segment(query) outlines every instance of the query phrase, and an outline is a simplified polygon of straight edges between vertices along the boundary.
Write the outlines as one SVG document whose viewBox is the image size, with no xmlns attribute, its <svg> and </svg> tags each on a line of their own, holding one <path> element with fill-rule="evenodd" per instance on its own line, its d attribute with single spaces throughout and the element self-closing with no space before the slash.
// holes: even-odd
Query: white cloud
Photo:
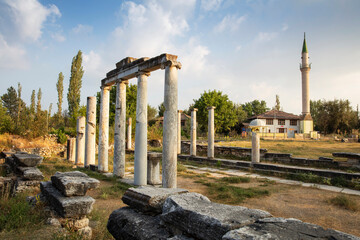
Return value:
<svg viewBox="0 0 360 240">
<path fill-rule="evenodd" d="M 84 53 L 83 54 L 83 62 L 85 78 L 100 79 L 101 79 L 105 76 L 106 72 L 106 70 L 111 68 L 111 66 L 107 66 L 105 62 L 103 60 L 100 54 L 96 53 L 95 51 L 91 50 L 88 54 Z"/>
<path fill-rule="evenodd" d="M 207 67 L 206 58 L 210 53 L 209 49 L 205 46 L 201 45 L 195 38 L 191 38 L 188 43 L 188 44 L 183 48 L 188 50 L 184 52 L 183 53 L 181 57 L 181 61 L 183 66 L 182 70 L 185 74 L 190 73 L 190 74 L 194 73 L 201 74 L 205 69 Z"/>
<path fill-rule="evenodd" d="M 232 32 L 236 31 L 241 23 L 246 20 L 246 16 L 241 16 L 239 17 L 235 15 L 228 15 L 224 17 L 221 22 L 214 27 L 214 32 L 217 33 L 224 32 L 222 31 L 228 30 Z"/>
<path fill-rule="evenodd" d="M 59 32 L 51 34 L 51 37 L 55 40 L 59 42 L 64 42 L 66 40 L 65 36 L 64 36 Z"/>
<path fill-rule="evenodd" d="M 235 46 L 237 47 L 235 48 L 236 52 L 240 51 L 242 47 L 241 45 L 237 45 L 239 46 Z"/>
<path fill-rule="evenodd" d="M 224 0 L 201 0 L 201 9 L 203 9 L 205 11 L 214 11 L 218 10 L 223 1 Z"/>
<path fill-rule="evenodd" d="M 11 46 L 7 43 L 1 34 L 0 35 L 0 68 L 3 69 L 24 69 L 28 68 L 28 63 L 25 58 L 26 52 L 23 48 L 19 47 Z"/>
<path fill-rule="evenodd" d="M 53 17 L 51 21 L 55 21 L 55 17 L 60 17 L 61 15 L 60 11 L 55 5 L 43 6 L 39 1 L 35 0 L 4 0 L 5 4 L 7 4 L 9 8 L 9 13 L 12 23 L 17 30 L 20 37 L 25 40 L 30 39 L 28 40 L 37 41 L 41 36 L 44 22 L 50 17 Z"/>
<path fill-rule="evenodd" d="M 287 31 L 289 27 L 288 24 L 283 24 L 281 31 Z"/>
<path fill-rule="evenodd" d="M 72 29 L 72 32 L 75 34 L 88 34 L 92 33 L 93 29 L 93 27 L 89 25 L 78 24 L 77 26 Z"/>
<path fill-rule="evenodd" d="M 278 33 L 276 32 L 259 32 L 255 40 L 257 42 L 265 42 L 270 41 L 274 39 L 278 36 Z"/>
</svg>

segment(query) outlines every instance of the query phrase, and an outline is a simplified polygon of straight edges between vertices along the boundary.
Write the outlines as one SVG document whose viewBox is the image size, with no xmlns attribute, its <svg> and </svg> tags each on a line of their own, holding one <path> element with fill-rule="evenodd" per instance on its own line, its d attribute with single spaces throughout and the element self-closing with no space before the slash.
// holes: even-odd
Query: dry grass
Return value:
<svg viewBox="0 0 360 240">
<path fill-rule="evenodd" d="M 1 151 L 5 150 L 9 150 L 15 148 L 34 148 L 49 147 L 54 146 L 58 144 L 57 142 L 51 141 L 48 139 L 43 137 L 39 137 L 34 139 L 29 140 L 29 139 L 20 136 L 14 135 L 10 135 L 6 133 L 0 135 L 0 149 Z"/>
<path fill-rule="evenodd" d="M 262 148 L 267 148 L 268 152 L 287 153 L 292 153 L 294 157 L 302 157 L 314 159 L 318 159 L 320 157 L 332 157 L 332 152 L 347 152 L 360 153 L 360 143 L 347 143 L 339 142 L 331 140 L 326 141 L 318 140 L 261 140 L 260 144 Z M 226 146 L 241 147 L 251 147 L 251 140 L 242 140 L 240 141 L 220 142 L 216 145 Z"/>
</svg>

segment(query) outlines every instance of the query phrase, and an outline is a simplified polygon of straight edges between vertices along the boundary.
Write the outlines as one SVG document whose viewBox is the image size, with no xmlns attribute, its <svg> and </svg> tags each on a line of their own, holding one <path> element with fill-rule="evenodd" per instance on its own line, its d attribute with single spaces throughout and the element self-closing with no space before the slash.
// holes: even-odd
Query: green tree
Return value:
<svg viewBox="0 0 360 240">
<path fill-rule="evenodd" d="M 23 102 L 21 98 L 22 87 L 20 83 L 18 83 L 18 96 L 17 100 L 18 104 L 17 115 L 16 125 L 19 126 L 20 122 L 20 114 L 22 110 L 23 104 Z"/>
<path fill-rule="evenodd" d="M 276 95 L 276 101 L 275 108 L 273 109 L 280 111 L 281 106 L 280 105 L 279 95 Z"/>
<path fill-rule="evenodd" d="M 147 109 L 147 113 L 148 121 L 153 120 L 156 116 L 157 112 L 156 108 L 153 107 L 148 104 Z"/>
<path fill-rule="evenodd" d="M 158 106 L 158 116 L 160 117 L 164 116 L 165 108 L 165 106 L 163 102 Z"/>
<path fill-rule="evenodd" d="M 84 71 L 83 72 L 82 61 L 82 52 L 79 50 L 76 56 L 73 58 L 71 68 L 71 73 L 67 97 L 68 103 L 68 109 L 70 117 L 75 121 L 77 117 L 80 104 L 80 95 L 82 84 L 82 79 Z"/>
<path fill-rule="evenodd" d="M 58 80 L 56 86 L 58 94 L 58 104 L 57 102 L 58 110 L 58 116 L 60 117 L 62 113 L 62 109 L 63 95 L 63 81 L 64 77 L 62 72 L 60 72 L 58 76 Z"/>
<path fill-rule="evenodd" d="M 33 116 L 35 113 L 35 101 L 36 95 L 35 90 L 32 91 L 31 100 L 30 111 Z"/>
<path fill-rule="evenodd" d="M 253 115 L 258 115 L 264 113 L 270 109 L 268 107 L 267 109 L 266 103 L 264 100 L 258 101 L 260 100 L 253 100 L 252 102 L 248 102 L 244 104 L 242 104 L 242 108 L 246 111 L 248 117 L 255 116 Z"/>
<path fill-rule="evenodd" d="M 0 133 L 12 133 L 14 129 L 14 123 L 12 119 L 8 113 L 7 114 L 7 110 L 3 105 L 1 100 L 0 103 Z"/>
<path fill-rule="evenodd" d="M 16 90 L 11 86 L 11 87 L 7 89 L 7 93 L 3 94 L 1 98 L 2 99 L 3 105 L 7 110 L 7 112 L 11 118 L 15 121 L 17 117 L 18 102 L 18 98 Z"/>
<path fill-rule="evenodd" d="M 41 114 L 41 103 L 42 93 L 41 88 L 39 88 L 37 96 L 37 101 L 36 110 L 37 108 L 36 112 L 37 114 Z"/>
<path fill-rule="evenodd" d="M 202 93 L 199 99 L 194 100 L 194 103 L 190 110 L 193 108 L 197 108 L 198 110 L 197 117 L 200 128 L 203 131 L 207 131 L 208 116 L 208 112 L 207 107 L 212 106 L 216 107 L 214 119 L 215 123 L 215 130 L 220 133 L 226 133 L 230 131 L 230 128 L 234 126 L 237 122 L 237 116 L 235 110 L 235 106 L 233 102 L 229 100 L 228 96 L 220 91 L 215 90 L 211 91 L 209 91 Z"/>
</svg>

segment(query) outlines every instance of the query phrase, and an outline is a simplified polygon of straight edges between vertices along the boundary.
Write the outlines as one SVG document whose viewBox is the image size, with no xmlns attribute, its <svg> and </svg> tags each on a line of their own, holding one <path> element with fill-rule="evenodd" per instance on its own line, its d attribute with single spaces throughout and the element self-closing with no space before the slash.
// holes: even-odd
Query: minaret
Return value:
<svg viewBox="0 0 360 240">
<path fill-rule="evenodd" d="M 310 105 L 309 84 L 309 73 L 311 68 L 311 64 L 309 64 L 308 50 L 306 45 L 305 32 L 304 34 L 304 38 L 302 50 L 302 62 L 300 65 L 300 69 L 302 77 L 302 118 L 300 122 L 300 131 L 303 133 L 309 133 L 313 131 L 313 121 L 310 112 Z"/>
<path fill-rule="evenodd" d="M 305 32 L 304 34 L 304 38 L 302 52 L 302 62 L 300 66 L 300 70 L 302 74 L 302 115 L 305 115 L 310 114 L 310 106 L 309 87 L 309 73 L 311 68 L 311 64 L 310 66 L 308 60 L 309 59 L 305 36 Z"/>
</svg>

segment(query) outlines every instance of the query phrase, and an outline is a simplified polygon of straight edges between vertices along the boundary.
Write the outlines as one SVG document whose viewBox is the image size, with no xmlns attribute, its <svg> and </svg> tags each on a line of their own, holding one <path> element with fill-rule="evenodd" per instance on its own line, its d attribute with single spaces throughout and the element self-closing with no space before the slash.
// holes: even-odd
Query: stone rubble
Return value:
<svg viewBox="0 0 360 240">
<path fill-rule="evenodd" d="M 1 152 L 0 157 L 5 158 L 5 163 L 1 165 L 2 172 L 7 176 L 0 179 L 0 197 L 3 196 L 9 197 L 14 195 L 19 192 L 22 192 L 28 189 L 39 186 L 40 182 L 44 177 L 42 173 L 36 166 L 41 163 L 43 158 L 41 156 L 33 154 L 29 154 L 24 152 Z"/>
<path fill-rule="evenodd" d="M 276 240 L 285 239 L 291 240 L 310 239 L 360 240 L 360 238 L 331 229 L 324 229 L 317 225 L 306 223 L 296 219 L 275 218 L 269 213 L 265 211 L 238 206 L 233 206 L 211 202 L 207 197 L 197 193 L 190 193 L 183 189 L 166 189 L 151 187 L 142 188 L 131 188 L 124 194 L 126 200 L 124 202 L 130 206 L 121 208 L 113 211 L 108 220 L 107 228 L 114 238 L 120 240 L 153 240 L 158 239 L 163 240 L 194 240 L 198 239 L 209 240 L 230 240 L 251 239 L 255 240 L 266 239 L 272 239 Z M 149 207 L 154 199 L 162 201 L 155 201 L 155 208 Z M 166 196 L 165 191 L 175 191 Z M 157 211 L 162 208 L 161 212 Z"/>
<path fill-rule="evenodd" d="M 89 219 L 86 217 L 91 213 L 95 200 L 91 197 L 86 195 L 87 190 L 97 188 L 100 183 L 98 180 L 91 178 L 84 173 L 77 171 L 71 172 L 58 172 L 53 176 L 51 177 L 51 181 L 43 182 L 40 185 L 41 193 L 51 210 L 51 217 L 48 222 L 51 223 L 56 221 L 51 218 L 56 218 L 62 227 L 78 233 L 85 239 L 91 239 L 92 234 L 92 230 L 89 226 Z"/>
</svg>

